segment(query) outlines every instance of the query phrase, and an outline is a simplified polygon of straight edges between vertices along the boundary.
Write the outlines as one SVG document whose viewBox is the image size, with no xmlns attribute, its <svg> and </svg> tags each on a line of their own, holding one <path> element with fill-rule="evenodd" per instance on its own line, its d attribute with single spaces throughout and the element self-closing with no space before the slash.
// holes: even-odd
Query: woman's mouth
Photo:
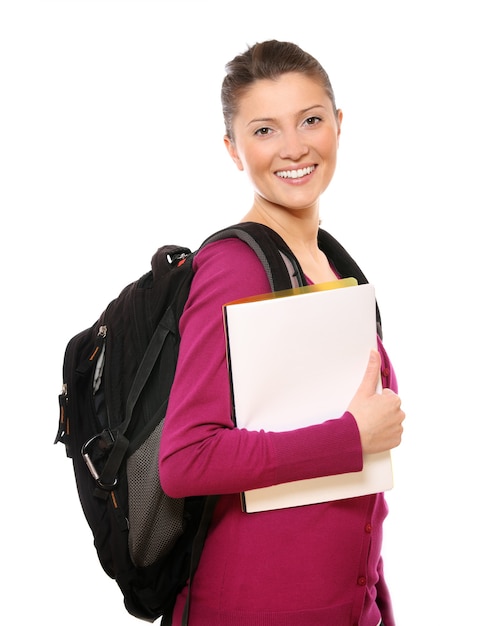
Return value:
<svg viewBox="0 0 495 626">
<path fill-rule="evenodd" d="M 296 169 L 286 170 L 282 170 L 275 172 L 276 176 L 286 179 L 288 178 L 293 179 L 299 179 L 304 177 L 312 173 L 316 168 L 315 164 L 307 167 Z"/>
</svg>

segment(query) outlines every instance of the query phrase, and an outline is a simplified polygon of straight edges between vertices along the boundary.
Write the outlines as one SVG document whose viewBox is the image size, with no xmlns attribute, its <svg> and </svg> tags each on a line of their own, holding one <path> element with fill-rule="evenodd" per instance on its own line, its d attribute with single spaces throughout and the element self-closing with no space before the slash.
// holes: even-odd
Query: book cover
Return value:
<svg viewBox="0 0 495 626">
<path fill-rule="evenodd" d="M 259 296 L 225 304 L 224 315 L 234 417 L 237 427 L 251 430 L 284 431 L 311 425 L 342 416 L 364 376 L 371 349 L 377 349 L 375 295 L 373 285 L 360 285 L 353 279 L 342 280 Z M 363 471 L 299 481 L 248 491 L 242 494 L 243 507 L 248 512 L 298 506 L 380 492 L 393 488 L 393 478 L 390 452 L 365 456 Z"/>
</svg>

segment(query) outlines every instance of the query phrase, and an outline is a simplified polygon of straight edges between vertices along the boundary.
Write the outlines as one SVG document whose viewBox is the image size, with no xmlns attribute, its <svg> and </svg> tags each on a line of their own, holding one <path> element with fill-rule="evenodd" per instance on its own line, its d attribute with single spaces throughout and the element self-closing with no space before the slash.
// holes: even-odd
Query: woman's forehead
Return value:
<svg viewBox="0 0 495 626">
<path fill-rule="evenodd" d="M 237 109 L 239 114 L 256 114 L 270 117 L 278 115 L 285 111 L 299 112 L 315 106 L 331 106 L 331 101 L 325 89 L 318 78 L 300 73 L 293 72 L 280 75 L 274 79 L 258 79 L 239 95 Z"/>
</svg>

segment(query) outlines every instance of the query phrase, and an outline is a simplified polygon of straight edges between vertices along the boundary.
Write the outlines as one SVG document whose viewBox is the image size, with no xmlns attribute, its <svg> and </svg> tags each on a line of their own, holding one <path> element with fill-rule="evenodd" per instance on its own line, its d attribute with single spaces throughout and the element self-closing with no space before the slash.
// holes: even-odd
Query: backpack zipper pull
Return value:
<svg viewBox="0 0 495 626">
<path fill-rule="evenodd" d="M 102 324 L 99 328 L 96 338 L 93 351 L 89 356 L 87 360 L 83 361 L 79 366 L 76 371 L 80 374 L 85 374 L 94 366 L 101 351 L 104 346 L 106 340 L 107 332 L 107 326 Z"/>
<path fill-rule="evenodd" d="M 54 443 L 61 442 L 65 444 L 67 456 L 71 458 L 69 442 L 69 436 L 70 432 L 69 425 L 68 413 L 67 409 L 68 405 L 68 397 L 67 384 L 64 383 L 60 394 L 58 398 L 59 400 L 59 422 L 58 431 Z"/>
</svg>

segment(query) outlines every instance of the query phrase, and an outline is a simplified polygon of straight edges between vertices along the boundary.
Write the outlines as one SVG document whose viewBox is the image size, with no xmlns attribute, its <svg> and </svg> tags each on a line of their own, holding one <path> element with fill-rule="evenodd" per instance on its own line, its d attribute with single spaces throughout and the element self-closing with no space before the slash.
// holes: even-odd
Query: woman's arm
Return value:
<svg viewBox="0 0 495 626">
<path fill-rule="evenodd" d="M 230 301 L 270 291 L 265 272 L 252 250 L 242 242 L 232 239 L 210 244 L 198 254 L 195 260 L 195 273 L 188 302 L 181 320 L 181 343 L 178 364 L 162 436 L 160 456 L 160 476 L 164 490 L 172 497 L 192 495 L 233 493 L 290 481 L 362 470 L 362 453 L 359 433 L 356 422 L 350 413 L 317 425 L 286 432 L 257 432 L 234 428 L 231 417 L 230 382 L 225 353 L 226 349 L 222 305 Z"/>
</svg>

